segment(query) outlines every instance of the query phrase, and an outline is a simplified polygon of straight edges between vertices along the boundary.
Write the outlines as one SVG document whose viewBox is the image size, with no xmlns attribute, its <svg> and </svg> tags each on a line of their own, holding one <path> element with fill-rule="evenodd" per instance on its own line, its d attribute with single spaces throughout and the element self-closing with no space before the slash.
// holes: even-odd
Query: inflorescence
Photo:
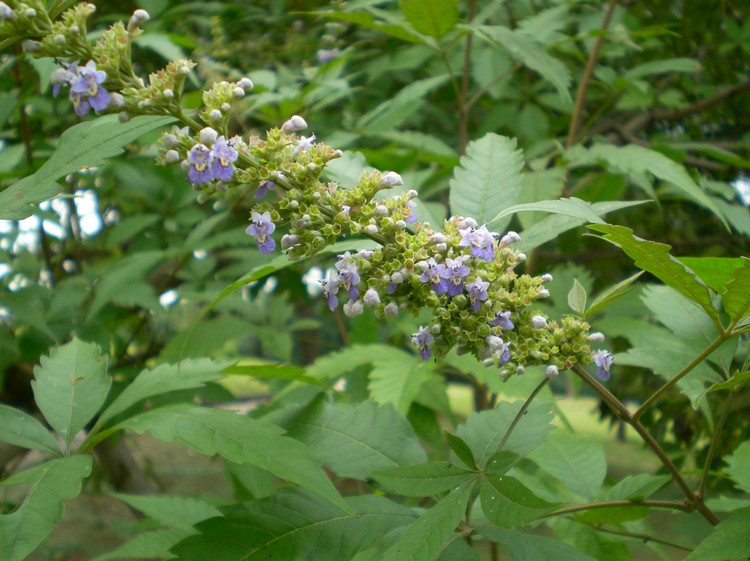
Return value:
<svg viewBox="0 0 750 561">
<path fill-rule="evenodd" d="M 41 0 L 25 2 L 0 2 L 0 30 L 35 38 L 24 41 L 24 49 L 36 56 L 52 56 L 62 64 L 50 77 L 55 97 L 66 86 L 77 116 L 84 117 L 91 111 L 119 113 L 122 122 L 135 115 L 158 114 L 175 116 L 184 124 L 162 134 L 157 162 L 162 165 L 180 165 L 203 199 L 238 189 L 255 188 L 247 234 L 253 238 L 260 252 L 268 255 L 276 250 L 275 231 L 283 228 L 279 246 L 292 259 L 309 258 L 341 238 L 364 236 L 378 242 L 377 248 L 339 255 L 322 288 L 329 308 L 334 311 L 344 297 L 343 313 L 353 318 L 371 307 L 379 318 L 433 309 L 432 319 L 412 335 L 412 341 L 423 361 L 444 356 L 454 347 L 500 369 L 502 378 L 523 373 L 527 365 L 546 365 L 546 375 L 553 376 L 572 365 L 595 362 L 599 379 L 608 380 L 613 355 L 603 349 L 592 353 L 588 343 L 602 341 L 603 335 L 588 333 L 588 323 L 569 315 L 559 323 L 531 310 L 536 301 L 550 296 L 544 284 L 552 280 L 550 275 L 532 276 L 515 272 L 526 256 L 512 247 L 521 240 L 516 232 L 500 234 L 468 217 L 455 216 L 445 221 L 440 231 L 416 219 L 416 190 L 384 198 L 379 192 L 403 185 L 399 173 L 368 171 L 350 189 L 320 178 L 328 162 L 340 156 L 341 152 L 298 132 L 308 129 L 305 120 L 297 114 L 262 137 L 229 136 L 228 127 L 233 105 L 254 87 L 249 79 L 216 83 L 203 93 L 203 108 L 191 117 L 183 113 L 181 99 L 184 83 L 195 64 L 185 59 L 170 62 L 164 69 L 150 75 L 147 84 L 133 73 L 129 46 L 149 16 L 144 10 L 136 10 L 126 26 L 119 22 L 111 26 L 92 47 L 86 37 L 86 19 L 96 8 L 84 2 L 64 12 L 57 22 L 51 20 Z"/>
</svg>

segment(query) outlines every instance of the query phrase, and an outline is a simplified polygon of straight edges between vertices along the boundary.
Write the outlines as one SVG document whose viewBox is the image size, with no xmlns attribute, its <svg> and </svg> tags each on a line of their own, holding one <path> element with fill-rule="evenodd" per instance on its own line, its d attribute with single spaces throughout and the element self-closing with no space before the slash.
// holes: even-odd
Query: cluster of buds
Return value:
<svg viewBox="0 0 750 561">
<path fill-rule="evenodd" d="M 228 128 L 233 104 L 253 88 L 250 79 L 218 82 L 202 93 L 204 107 L 190 117 L 183 112 L 181 99 L 184 82 L 195 64 L 182 58 L 150 76 L 148 86 L 133 73 L 129 47 L 149 14 L 137 9 L 126 26 L 115 22 L 92 47 L 86 38 L 85 21 L 95 8 L 86 2 L 64 12 L 59 20 L 52 23 L 42 3 L 38 5 L 0 2 L 0 24 L 41 40 L 26 41 L 26 51 L 70 61 L 51 76 L 55 96 L 66 85 L 77 115 L 84 116 L 90 111 L 120 111 L 121 121 L 142 113 L 176 116 L 186 126 L 163 133 L 157 163 L 182 166 L 187 180 L 206 198 L 247 186 L 255 189 L 247 234 L 253 238 L 260 252 L 269 255 L 278 247 L 272 234 L 283 227 L 280 246 L 292 260 L 313 255 L 343 237 L 366 236 L 379 243 L 377 249 L 341 254 L 322 286 L 330 310 L 336 309 L 342 296 L 344 314 L 353 318 L 371 307 L 379 318 L 432 309 L 432 319 L 411 337 L 422 360 L 442 357 L 454 347 L 500 369 L 502 378 L 523 373 L 527 365 L 546 365 L 548 377 L 575 364 L 596 363 L 600 379 L 608 378 L 613 355 L 603 350 L 592 353 L 588 342 L 601 340 L 600 334 L 589 335 L 587 323 L 570 316 L 557 323 L 531 310 L 536 301 L 550 296 L 544 284 L 552 280 L 550 275 L 531 276 L 514 271 L 526 256 L 512 247 L 521 240 L 517 232 L 496 233 L 469 217 L 451 217 L 438 230 L 416 220 L 416 190 L 388 197 L 379 192 L 402 185 L 402 178 L 395 172 L 365 171 L 356 185 L 348 188 L 320 178 L 327 164 L 342 153 L 301 133 L 308 125 L 298 114 L 262 137 L 229 137 Z"/>
</svg>

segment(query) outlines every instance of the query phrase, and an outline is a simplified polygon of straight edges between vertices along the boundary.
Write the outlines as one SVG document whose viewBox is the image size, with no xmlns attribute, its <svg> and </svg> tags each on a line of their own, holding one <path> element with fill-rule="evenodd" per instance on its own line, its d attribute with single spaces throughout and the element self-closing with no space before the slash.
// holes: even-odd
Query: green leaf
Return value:
<svg viewBox="0 0 750 561">
<path fill-rule="evenodd" d="M 174 557 L 169 550 L 178 543 L 195 532 L 192 528 L 190 530 L 180 529 L 165 529 L 140 533 L 117 548 L 104 554 L 95 557 L 92 561 L 107 561 L 111 559 L 170 559 Z"/>
<path fill-rule="evenodd" d="M 503 440 L 513 421 L 523 405 L 522 401 L 511 402 L 503 401 L 494 409 L 471 413 L 465 424 L 458 428 L 458 435 L 469 445 L 479 467 L 484 468 L 489 458 L 495 454 L 499 445 Z M 526 455 L 542 443 L 553 428 L 550 423 L 552 416 L 549 412 L 551 406 L 549 402 L 541 402 L 535 401 L 529 407 L 518 423 L 505 444 L 502 450 L 509 450 L 522 456 Z"/>
<path fill-rule="evenodd" d="M 727 289 L 723 296 L 723 308 L 730 316 L 731 322 L 739 321 L 750 313 L 750 259 L 743 258 L 744 266 L 733 270 L 732 275 L 732 279 L 726 285 Z"/>
<path fill-rule="evenodd" d="M 558 503 L 551 503 L 538 497 L 516 478 L 505 475 L 486 473 L 480 484 L 480 496 L 483 512 L 493 523 L 506 528 L 515 528 L 538 518 L 560 506 Z"/>
<path fill-rule="evenodd" d="M 380 484 L 387 492 L 410 497 L 426 497 L 439 494 L 448 491 L 468 482 L 471 478 L 475 477 L 475 473 L 460 466 L 446 462 L 433 462 L 416 465 L 402 466 L 375 472 L 371 474 L 372 478 Z"/>
<path fill-rule="evenodd" d="M 750 492 L 750 441 L 745 441 L 737 447 L 731 455 L 725 458 L 726 463 L 728 464 L 727 473 L 737 484 L 737 486 L 745 492 Z"/>
<path fill-rule="evenodd" d="M 711 386 L 708 391 L 712 392 L 716 391 L 731 390 L 741 384 L 745 383 L 750 377 L 750 371 L 745 371 L 743 372 L 739 372 L 732 377 L 728 380 L 724 382 L 717 383 Z"/>
<path fill-rule="evenodd" d="M 477 530 L 480 534 L 493 541 L 501 544 L 507 549 L 511 561 L 595 561 L 593 558 L 575 549 L 562 541 L 554 539 L 502 528 L 486 526 L 481 526 Z"/>
<path fill-rule="evenodd" d="M 473 484 L 465 483 L 454 490 L 423 514 L 402 533 L 393 545 L 384 552 L 380 559 L 391 561 L 432 561 L 449 541 L 452 537 L 456 527 L 465 517 L 471 495 Z"/>
<path fill-rule="evenodd" d="M 65 131 L 60 138 L 56 151 L 35 173 L 18 181 L 0 193 L 0 219 L 21 220 L 31 215 L 34 211 L 34 204 L 53 197 L 62 191 L 56 181 L 59 178 L 78 171 L 82 168 L 101 165 L 105 159 L 123 152 L 123 147 L 150 131 L 175 121 L 173 117 L 145 116 L 138 116 L 123 124 L 119 122 L 117 115 L 108 115 L 75 125 Z"/>
<path fill-rule="evenodd" d="M 677 57 L 673 58 L 650 61 L 635 66 L 624 73 L 624 78 L 633 80 L 657 74 L 669 74 L 678 72 L 685 73 L 691 73 L 700 72 L 702 68 L 701 64 L 696 60 L 688 58 Z"/>
<path fill-rule="evenodd" d="M 22 411 L 4 404 L 0 403 L 0 441 L 22 447 L 50 452 L 57 455 L 62 455 L 58 442 L 50 432 L 35 418 Z"/>
<path fill-rule="evenodd" d="M 518 199 L 519 204 L 533 203 L 545 200 L 551 200 L 559 198 L 562 192 L 564 186 L 565 168 L 561 167 L 555 167 L 553 168 L 537 170 L 523 173 L 522 178 L 521 187 Z M 524 229 L 528 229 L 545 218 L 547 213 L 541 212 L 525 213 L 519 214 L 518 218 Z"/>
<path fill-rule="evenodd" d="M 571 78 L 570 72 L 564 63 L 548 54 L 545 50 L 543 45 L 533 37 L 520 30 L 511 30 L 503 26 L 483 26 L 469 27 L 476 36 L 503 50 L 509 51 L 511 56 L 553 84 L 562 99 L 566 101 L 571 101 L 569 89 Z"/>
<path fill-rule="evenodd" d="M 75 435 L 94 417 L 106 400 L 112 380 L 107 374 L 108 358 L 102 355 L 98 345 L 74 339 L 71 342 L 52 350 L 49 356 L 41 356 L 40 365 L 34 368 L 35 379 L 32 383 L 36 403 L 47 421 L 62 437 L 68 450 Z"/>
<path fill-rule="evenodd" d="M 523 161 L 522 151 L 517 150 L 517 140 L 492 133 L 488 133 L 480 139 L 469 143 L 466 153 L 460 160 L 460 165 L 454 169 L 454 175 L 450 182 L 450 203 L 451 213 L 456 216 L 472 217 L 480 224 L 488 221 L 494 216 L 497 221 L 499 211 L 517 202 L 521 184 Z M 504 230 L 510 220 L 509 218 L 496 224 L 496 229 Z"/>
<path fill-rule="evenodd" d="M 518 212 L 529 211 L 544 211 L 555 214 L 560 214 L 571 217 L 580 219 L 586 222 L 601 224 L 606 224 L 592 208 L 592 204 L 577 198 L 573 197 L 539 202 L 515 205 L 506 208 L 494 217 L 490 222 L 491 224 L 500 219 Z"/>
<path fill-rule="evenodd" d="M 589 225 L 590 229 L 604 233 L 603 238 L 619 247 L 630 257 L 635 261 L 636 266 L 652 274 L 688 298 L 701 306 L 706 313 L 713 317 L 718 317 L 718 312 L 713 308 L 708 287 L 696 274 L 682 263 L 669 254 L 671 246 L 661 243 L 644 240 L 633 235 L 632 230 L 624 226 L 608 225 Z"/>
<path fill-rule="evenodd" d="M 587 440 L 558 431 L 549 436 L 547 440 L 527 456 L 544 470 L 560 480 L 571 493 L 591 501 L 601 488 L 606 475 L 607 467 L 604 453 L 599 443 Z"/>
<path fill-rule="evenodd" d="M 750 525 L 750 509 L 746 509 L 740 512 L 734 513 L 724 521 L 714 527 L 713 532 L 705 539 L 686 557 L 684 561 L 724 561 L 728 559 L 742 559 L 750 556 L 750 533 L 748 529 Z"/>
<path fill-rule="evenodd" d="M 115 429 L 128 429 L 140 434 L 148 432 L 160 440 L 168 442 L 179 441 L 200 453 L 211 456 L 218 454 L 228 460 L 238 463 L 250 463 L 268 471 L 283 479 L 294 482 L 316 493 L 337 506 L 342 506 L 342 499 L 320 466 L 319 462 L 308 448 L 296 440 L 283 436 L 283 430 L 271 424 L 238 415 L 234 412 L 201 407 L 189 403 L 158 408 L 129 419 L 117 425 Z"/>
<path fill-rule="evenodd" d="M 168 392 L 198 388 L 209 382 L 221 379 L 223 370 L 229 367 L 230 363 L 226 361 L 217 361 L 209 359 L 184 360 L 178 364 L 163 364 L 151 369 L 145 369 L 120 393 L 104 411 L 98 420 L 94 430 L 102 426 L 109 420 L 125 411 L 134 405 L 148 398 Z"/>
<path fill-rule="evenodd" d="M 165 526 L 189 530 L 197 523 L 206 519 L 221 516 L 221 512 L 215 507 L 203 501 L 190 497 L 177 497 L 149 495 L 132 495 L 120 493 L 112 493 L 113 496 Z"/>
<path fill-rule="evenodd" d="M 471 449 L 465 441 L 459 437 L 447 431 L 444 432 L 444 436 L 450 448 L 459 460 L 465 464 L 469 468 L 473 470 L 479 470 L 475 460 L 474 455 Z"/>
<path fill-rule="evenodd" d="M 485 467 L 485 470 L 490 473 L 501 475 L 506 472 L 517 462 L 520 457 L 518 454 L 507 450 L 502 450 L 494 454 L 489 458 Z"/>
<path fill-rule="evenodd" d="M 727 283 L 732 279 L 732 273 L 736 268 L 744 266 L 746 260 L 742 258 L 697 257 L 680 257 L 678 259 L 698 276 L 712 289 L 718 293 L 724 293 L 727 287 Z"/>
<path fill-rule="evenodd" d="M 584 316 L 586 312 L 586 304 L 587 296 L 585 288 L 579 283 L 577 279 L 574 279 L 574 285 L 568 295 L 568 303 L 571 309 L 582 316 Z"/>
<path fill-rule="evenodd" d="M 22 561 L 46 539 L 52 531 L 54 524 L 62 519 L 64 511 L 63 501 L 75 498 L 80 492 L 83 479 L 91 474 L 92 458 L 87 455 L 76 455 L 70 457 L 55 459 L 16 474 L 2 482 L 0 486 L 7 486 L 19 484 L 30 484 L 30 489 L 23 503 L 13 513 L 0 515 L 0 557 L 5 561 Z"/>
<path fill-rule="evenodd" d="M 455 27 L 458 20 L 458 0 L 399 0 L 399 6 L 404 15 L 415 30 L 423 34 L 439 39 Z"/>
<path fill-rule="evenodd" d="M 400 24 L 396 22 L 391 23 L 377 19 L 373 14 L 363 11 L 353 12 L 331 11 L 312 11 L 310 15 L 316 15 L 339 21 L 346 21 L 402 40 L 414 43 L 423 43 L 425 38 L 418 35 L 404 23 Z"/>
<path fill-rule="evenodd" d="M 373 368 L 370 373 L 368 386 L 372 399 L 381 404 L 391 403 L 404 417 L 408 412 L 411 404 L 417 395 L 422 384 L 429 379 L 433 370 L 433 364 L 422 361 L 415 355 L 390 347 L 388 353 L 381 356 L 373 362 Z"/>
<path fill-rule="evenodd" d="M 243 359 L 242 363 L 233 365 L 223 370 L 223 374 L 228 375 L 243 375 L 252 377 L 296 381 L 308 384 L 316 385 L 327 389 L 331 389 L 329 385 L 317 379 L 307 375 L 305 369 L 297 366 L 258 359 Z"/>
<path fill-rule="evenodd" d="M 591 304 L 585 314 L 586 318 L 596 313 L 626 294 L 635 287 L 631 284 L 640 277 L 644 271 L 639 272 L 616 284 L 608 288 L 598 295 Z"/>
<path fill-rule="evenodd" d="M 371 400 L 356 404 L 321 402 L 298 417 L 288 426 L 289 435 L 305 444 L 339 477 L 367 480 L 372 471 L 401 465 L 425 462 L 427 457 L 407 420 L 395 410 L 391 404 L 379 405 Z"/>
<path fill-rule="evenodd" d="M 338 561 L 351 558 L 358 552 L 368 548 L 389 531 L 412 522 L 415 517 L 410 510 L 380 496 L 370 495 L 346 498 L 346 512 L 301 489 L 282 489 L 275 496 L 248 503 L 221 508 L 224 518 L 216 518 L 199 523 L 196 527 L 201 535 L 189 537 L 172 549 L 173 553 L 186 561 L 253 561 L 311 559 L 318 561 Z"/>
</svg>

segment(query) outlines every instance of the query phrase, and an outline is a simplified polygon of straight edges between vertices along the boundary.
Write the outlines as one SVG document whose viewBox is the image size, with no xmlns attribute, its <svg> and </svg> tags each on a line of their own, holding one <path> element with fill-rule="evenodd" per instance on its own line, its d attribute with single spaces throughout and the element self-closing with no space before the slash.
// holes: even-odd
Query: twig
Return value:
<svg viewBox="0 0 750 561">
<path fill-rule="evenodd" d="M 709 448 L 704 465 L 699 485 L 696 494 L 701 498 L 705 497 L 705 490 L 711 464 L 717 449 L 720 438 L 723 433 L 723 428 L 731 408 L 733 402 L 737 392 L 733 390 L 725 401 L 723 407 L 721 416 L 719 421 L 713 432 Z"/>
<path fill-rule="evenodd" d="M 558 516 L 584 511 L 606 508 L 640 506 L 659 509 L 677 510 L 685 512 L 692 512 L 694 509 L 683 501 L 645 500 L 614 500 L 610 501 L 604 501 L 586 504 L 574 505 L 558 509 L 543 516 L 543 518 Z"/>
<path fill-rule="evenodd" d="M 473 34 L 469 33 L 466 39 L 466 43 L 461 84 L 458 101 L 460 109 L 459 132 L 459 154 L 464 155 L 468 141 L 468 117 L 470 106 L 467 102 L 468 91 L 470 76 L 471 57 L 473 42 Z M 468 22 L 474 19 L 476 11 L 476 0 L 469 0 L 468 13 Z"/>
<path fill-rule="evenodd" d="M 549 381 L 549 377 L 545 377 L 541 383 L 537 386 L 526 400 L 520 410 L 516 415 L 499 445 L 496 450 L 496 453 L 501 451 L 508 440 L 511 434 L 518 424 L 533 400 Z"/>
<path fill-rule="evenodd" d="M 693 549 L 685 545 L 645 534 L 609 529 L 597 526 L 592 526 L 597 530 L 606 533 L 641 540 L 643 543 L 652 542 L 691 552 Z"/>
</svg>

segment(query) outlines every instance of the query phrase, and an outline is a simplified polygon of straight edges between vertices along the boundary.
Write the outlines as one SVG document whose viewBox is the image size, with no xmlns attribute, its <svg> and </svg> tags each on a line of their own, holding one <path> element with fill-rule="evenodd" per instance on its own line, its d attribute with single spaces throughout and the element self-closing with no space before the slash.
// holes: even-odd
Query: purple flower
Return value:
<svg viewBox="0 0 750 561">
<path fill-rule="evenodd" d="M 506 364 L 510 359 L 509 342 L 504 342 L 503 339 L 495 335 L 489 335 L 486 339 L 487 344 L 491 352 L 500 358 L 500 364 Z"/>
<path fill-rule="evenodd" d="M 597 376 L 600 380 L 605 381 L 609 379 L 610 375 L 609 369 L 613 361 L 613 357 L 611 353 L 605 350 L 599 350 L 593 353 L 593 359 L 598 368 L 597 371 Z"/>
<path fill-rule="evenodd" d="M 110 94 L 100 86 L 107 78 L 105 71 L 97 70 L 95 61 L 91 60 L 83 67 L 77 67 L 77 73 L 69 82 L 71 87 L 70 98 L 74 105 L 75 112 L 82 117 L 86 115 L 91 107 L 96 110 L 102 110 L 106 109 L 110 100 Z"/>
<path fill-rule="evenodd" d="M 478 228 L 471 227 L 459 230 L 462 237 L 458 245 L 464 247 L 469 246 L 473 256 L 483 259 L 490 263 L 494 258 L 494 238 L 491 232 L 488 231 L 485 225 Z"/>
<path fill-rule="evenodd" d="M 338 271 L 338 278 L 341 285 L 348 293 L 349 297 L 353 300 L 359 298 L 359 291 L 356 287 L 360 280 L 357 263 L 348 251 L 339 256 L 335 266 Z"/>
<path fill-rule="evenodd" d="M 301 136 L 298 143 L 293 152 L 293 155 L 296 156 L 303 152 L 306 152 L 313 144 L 316 138 L 315 134 L 313 134 L 309 137 Z"/>
<path fill-rule="evenodd" d="M 224 181 L 230 181 L 234 173 L 234 167 L 233 162 L 237 160 L 238 156 L 237 152 L 233 147 L 231 141 L 226 141 L 224 136 L 220 136 L 212 147 L 212 152 L 213 160 L 211 168 L 214 178 Z"/>
<path fill-rule="evenodd" d="M 386 291 L 388 295 L 395 293 L 398 288 L 398 284 L 391 282 L 388 286 Z"/>
<path fill-rule="evenodd" d="M 65 68 L 58 68 L 51 73 L 50 81 L 53 85 L 53 96 L 56 97 L 59 93 L 61 86 L 65 85 L 69 86 L 72 80 L 77 76 L 78 70 L 77 64 L 75 62 L 70 64 Z"/>
<path fill-rule="evenodd" d="M 412 334 L 412 341 L 417 347 L 423 361 L 428 361 L 431 356 L 431 351 L 427 345 L 435 340 L 430 332 L 429 332 L 427 327 L 420 326 L 417 333 Z"/>
<path fill-rule="evenodd" d="M 338 300 L 336 294 L 339 288 L 339 282 L 338 275 L 331 271 L 330 270 L 327 279 L 320 281 L 324 288 L 324 291 L 330 311 L 334 311 L 338 304 Z"/>
<path fill-rule="evenodd" d="M 490 283 L 482 280 L 480 276 L 477 276 L 474 282 L 467 285 L 466 286 L 469 296 L 470 302 L 474 311 L 478 311 L 482 302 L 488 299 L 487 287 L 489 289 Z"/>
<path fill-rule="evenodd" d="M 269 236 L 275 231 L 275 226 L 270 217 L 270 212 L 267 211 L 261 214 L 253 210 L 251 217 L 253 223 L 246 229 L 246 233 L 255 237 L 258 248 L 261 253 L 268 254 L 273 252 L 275 248 L 275 241 Z"/>
<path fill-rule="evenodd" d="M 494 319 L 488 322 L 490 326 L 499 326 L 503 329 L 510 330 L 514 328 L 514 324 L 510 319 L 511 311 L 501 311 L 497 312 Z"/>
<path fill-rule="evenodd" d="M 204 145 L 199 143 L 193 146 L 188 153 L 188 161 L 191 165 L 188 174 L 188 180 L 197 185 L 201 185 L 212 181 L 214 177 L 211 165 L 213 158 L 212 152 Z"/>
<path fill-rule="evenodd" d="M 420 282 L 429 282 L 431 287 L 437 295 L 445 294 L 448 290 L 448 285 L 444 277 L 446 267 L 442 264 L 437 264 L 433 258 L 430 258 L 426 269 L 420 277 Z"/>
<path fill-rule="evenodd" d="M 445 261 L 446 265 L 442 276 L 447 280 L 447 293 L 451 296 L 456 296 L 463 291 L 463 277 L 467 276 L 470 272 L 469 268 L 462 264 L 462 257 L 456 257 L 456 259 L 447 258 Z"/>
<path fill-rule="evenodd" d="M 409 200 L 406 204 L 406 205 L 411 211 L 410 215 L 404 220 L 408 223 L 412 223 L 412 224 L 417 222 L 417 217 L 414 208 L 417 206 L 415 201 L 411 200 Z"/>
<path fill-rule="evenodd" d="M 263 198 L 267 194 L 268 190 L 273 190 L 276 188 L 276 184 L 273 181 L 267 180 L 260 185 L 256 193 L 253 198 L 258 199 Z"/>
</svg>

